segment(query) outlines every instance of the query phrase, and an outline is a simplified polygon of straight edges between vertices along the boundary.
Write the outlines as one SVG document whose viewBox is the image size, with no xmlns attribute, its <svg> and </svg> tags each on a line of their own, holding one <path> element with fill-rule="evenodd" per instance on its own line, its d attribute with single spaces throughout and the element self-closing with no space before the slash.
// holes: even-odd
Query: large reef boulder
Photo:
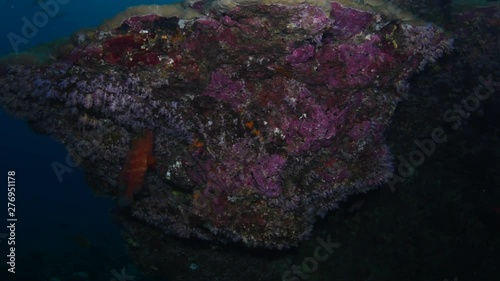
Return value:
<svg viewBox="0 0 500 281">
<path fill-rule="evenodd" d="M 451 49 L 451 41 L 435 26 L 415 26 L 388 19 L 383 15 L 352 9 L 332 1 L 330 13 L 316 6 L 250 5 L 191 19 L 147 15 L 128 18 L 118 27 L 111 30 L 83 31 L 73 36 L 72 41 L 58 49 L 55 60 L 36 64 L 10 62 L 0 68 L 0 102 L 7 111 L 29 121 L 33 127 L 62 141 L 85 170 L 89 183 L 96 193 L 123 198 L 131 175 L 122 167 L 129 167 L 132 143 L 146 134 L 154 136 L 152 151 L 155 162 L 154 168 L 141 167 L 142 187 L 137 189 L 133 200 L 122 206 L 124 215 L 177 236 L 242 243 L 254 247 L 287 248 L 307 237 L 317 219 L 350 195 L 370 190 L 387 181 L 392 175 L 392 157 L 383 136 L 396 107 L 407 91 L 409 77 Z"/>
</svg>

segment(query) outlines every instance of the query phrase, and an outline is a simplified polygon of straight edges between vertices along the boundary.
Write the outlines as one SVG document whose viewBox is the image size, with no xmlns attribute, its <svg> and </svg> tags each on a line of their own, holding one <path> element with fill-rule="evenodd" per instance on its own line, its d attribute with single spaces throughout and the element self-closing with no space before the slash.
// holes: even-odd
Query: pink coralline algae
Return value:
<svg viewBox="0 0 500 281">
<path fill-rule="evenodd" d="M 451 48 L 451 42 L 434 26 L 418 27 L 391 21 L 381 15 L 344 7 L 333 1 L 330 15 L 318 7 L 308 6 L 258 5 L 236 8 L 223 14 L 215 13 L 189 21 L 152 15 L 130 18 L 115 30 L 95 32 L 85 40 L 75 40 L 56 50 L 57 61 L 34 64 L 11 63 L 0 69 L 1 104 L 11 113 L 26 119 L 38 130 L 53 135 L 65 143 L 73 155 L 79 159 L 93 189 L 101 194 L 123 197 L 125 188 L 119 178 L 132 140 L 151 130 L 154 134 L 153 155 L 157 159 L 156 168 L 148 170 L 142 189 L 124 209 L 131 216 L 173 235 L 213 240 L 241 242 L 252 247 L 286 248 L 292 246 L 309 235 L 315 221 L 350 195 L 370 190 L 387 181 L 392 176 L 392 157 L 383 136 L 398 103 L 405 93 L 408 78 Z M 101 138 L 97 141 L 89 137 L 97 133 Z"/>
</svg>

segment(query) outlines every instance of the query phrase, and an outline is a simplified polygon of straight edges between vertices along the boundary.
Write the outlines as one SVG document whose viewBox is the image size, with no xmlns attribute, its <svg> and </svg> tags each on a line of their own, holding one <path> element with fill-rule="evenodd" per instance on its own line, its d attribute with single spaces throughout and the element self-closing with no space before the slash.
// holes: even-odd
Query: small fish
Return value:
<svg viewBox="0 0 500 281">
<path fill-rule="evenodd" d="M 153 148 L 153 134 L 151 131 L 147 131 L 143 136 L 135 141 L 127 157 L 126 163 L 123 171 L 122 178 L 128 186 L 125 193 L 126 198 L 132 201 L 134 199 L 134 195 L 141 189 L 144 184 L 144 178 L 148 168 L 150 167 L 154 167 L 156 162 L 152 152 Z"/>
</svg>

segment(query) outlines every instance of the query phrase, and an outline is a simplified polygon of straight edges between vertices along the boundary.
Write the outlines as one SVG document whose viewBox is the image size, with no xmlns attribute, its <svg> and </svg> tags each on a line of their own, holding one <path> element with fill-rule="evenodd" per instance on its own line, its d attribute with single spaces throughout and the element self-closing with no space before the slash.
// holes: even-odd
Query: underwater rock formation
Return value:
<svg viewBox="0 0 500 281">
<path fill-rule="evenodd" d="M 177 236 L 243 243 L 252 247 L 287 248 L 308 236 L 315 221 L 350 195 L 367 191 L 387 181 L 392 174 L 392 158 L 383 137 L 397 104 L 408 90 L 408 78 L 451 49 L 451 41 L 435 26 L 414 26 L 387 19 L 382 15 L 354 9 L 332 2 L 329 14 L 316 6 L 251 5 L 192 19 L 159 16 L 153 14 L 128 18 L 118 28 L 77 33 L 69 43 L 58 48 L 57 60 L 35 65 L 11 63 L 0 68 L 0 102 L 8 112 L 27 120 L 38 130 L 53 135 L 64 143 L 86 171 L 91 186 L 97 193 L 124 197 L 126 185 L 121 183 L 120 174 L 130 166 L 126 160 L 133 140 L 154 133 L 153 156 L 140 153 L 141 159 L 156 158 L 156 168 L 146 171 L 147 165 L 141 165 L 144 187 L 134 186 L 129 193 L 140 189 L 131 204 L 123 207 L 134 218 Z"/>
</svg>

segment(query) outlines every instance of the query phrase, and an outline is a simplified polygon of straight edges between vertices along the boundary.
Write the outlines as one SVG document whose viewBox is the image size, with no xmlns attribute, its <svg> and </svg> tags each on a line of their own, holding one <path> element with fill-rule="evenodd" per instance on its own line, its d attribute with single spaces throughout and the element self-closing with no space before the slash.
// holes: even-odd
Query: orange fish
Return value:
<svg viewBox="0 0 500 281">
<path fill-rule="evenodd" d="M 147 130 L 143 136 L 135 141 L 127 157 L 123 173 L 123 179 L 127 185 L 125 195 L 131 202 L 134 198 L 134 195 L 141 189 L 144 184 L 144 178 L 147 171 L 148 167 L 154 167 L 156 162 L 152 153 L 153 147 L 153 133 Z"/>
</svg>

